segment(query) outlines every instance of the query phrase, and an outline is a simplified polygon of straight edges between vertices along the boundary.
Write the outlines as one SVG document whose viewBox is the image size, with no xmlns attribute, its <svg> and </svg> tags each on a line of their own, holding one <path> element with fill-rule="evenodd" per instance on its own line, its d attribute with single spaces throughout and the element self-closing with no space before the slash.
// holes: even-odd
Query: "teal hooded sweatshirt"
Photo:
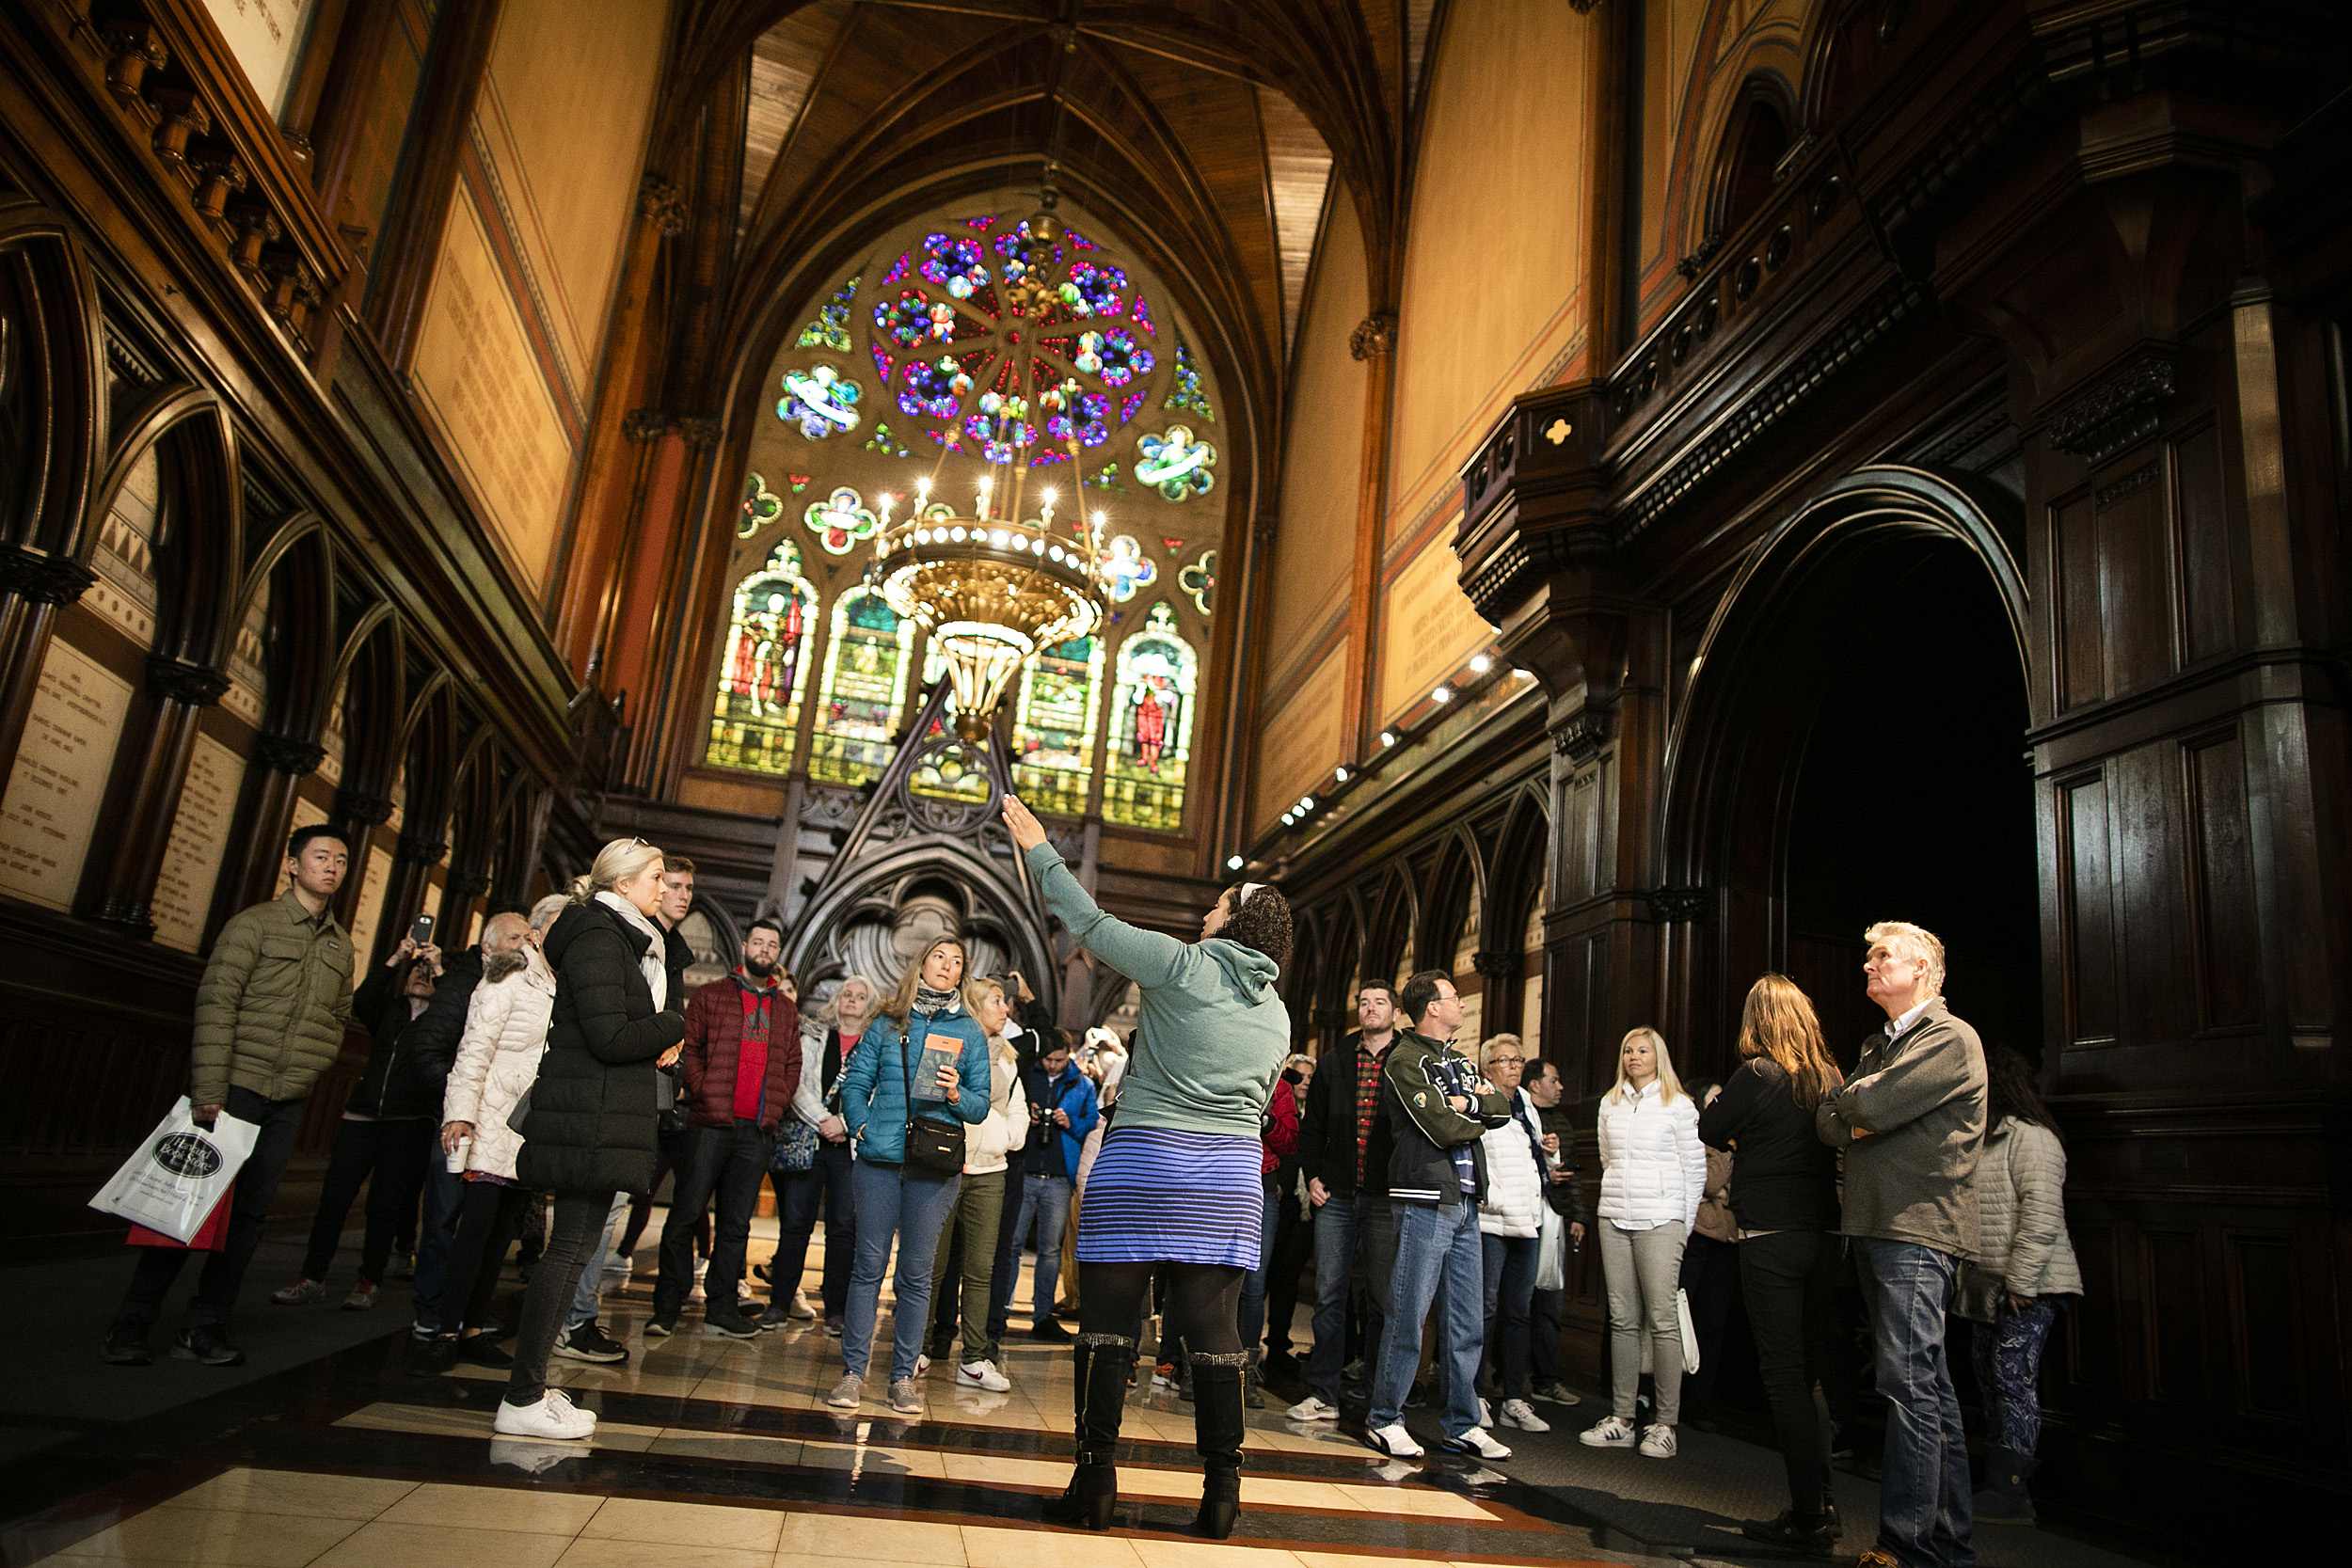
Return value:
<svg viewBox="0 0 2352 1568">
<path fill-rule="evenodd" d="M 1292 1045 L 1288 1008 L 1274 990 L 1279 969 L 1273 959 L 1252 948 L 1214 936 L 1193 944 L 1134 927 L 1099 910 L 1049 842 L 1026 851 L 1026 865 L 1039 879 L 1047 906 L 1084 948 L 1139 986 L 1141 999 L 1138 1034 L 1118 1095 L 1115 1128 L 1146 1127 L 1259 1139 L 1264 1108 Z"/>
</svg>

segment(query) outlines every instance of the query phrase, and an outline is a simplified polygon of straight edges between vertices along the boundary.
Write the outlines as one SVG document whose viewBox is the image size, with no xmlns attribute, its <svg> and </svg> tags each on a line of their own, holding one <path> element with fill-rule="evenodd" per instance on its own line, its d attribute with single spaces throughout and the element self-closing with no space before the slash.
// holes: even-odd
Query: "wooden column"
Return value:
<svg viewBox="0 0 2352 1568">
<path fill-rule="evenodd" d="M 443 6 L 434 29 L 403 158 L 403 177 L 386 221 L 368 304 L 368 320 L 390 366 L 403 374 L 412 369 L 419 333 L 454 198 L 458 170 L 501 12 L 500 0 L 468 0 L 467 4 Z"/>
<path fill-rule="evenodd" d="M 348 929 L 358 910 L 373 832 L 390 817 L 393 804 L 389 796 L 346 784 L 336 795 L 328 823 L 342 833 L 349 852 L 349 871 L 334 900 L 335 918 Z"/>
<path fill-rule="evenodd" d="M 215 705 L 229 689 L 229 678 L 218 672 L 157 656 L 150 657 L 147 673 L 147 722 L 127 728 L 100 824 L 115 826 L 111 853 L 84 873 L 84 913 L 142 938 L 153 935 L 151 903 L 169 842 L 202 710 Z"/>
<path fill-rule="evenodd" d="M 1352 766 L 1362 754 L 1372 719 L 1375 626 L 1383 535 L 1393 392 L 1395 316 L 1383 310 L 1365 318 L 1350 339 L 1352 356 L 1368 365 L 1355 557 L 1350 581 L 1344 707 L 1343 711 L 1340 755 Z"/>
<path fill-rule="evenodd" d="M 1473 957 L 1473 966 L 1485 984 L 1481 1014 L 1481 1031 L 1486 1035 L 1520 1032 L 1523 1020 L 1524 989 L 1522 985 L 1523 955 L 1516 950 L 1482 950 Z"/>
<path fill-rule="evenodd" d="M 277 895 L 300 782 L 324 763 L 325 750 L 315 742 L 265 734 L 256 737 L 255 752 L 247 771 L 234 861 L 222 876 L 206 938 L 236 911 Z"/>
</svg>

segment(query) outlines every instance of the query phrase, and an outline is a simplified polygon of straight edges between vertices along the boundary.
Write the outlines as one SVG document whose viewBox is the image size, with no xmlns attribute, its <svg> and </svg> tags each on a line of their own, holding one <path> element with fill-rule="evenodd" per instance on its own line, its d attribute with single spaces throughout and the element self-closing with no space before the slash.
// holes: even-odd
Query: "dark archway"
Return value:
<svg viewBox="0 0 2352 1568">
<path fill-rule="evenodd" d="M 1951 1005 L 1986 1035 L 2038 1055 L 2041 1023 L 2039 866 L 2026 730 L 2023 581 L 1993 519 L 2007 503 L 1995 495 L 1922 470 L 1884 468 L 1851 475 L 1782 526 L 1760 548 L 1711 625 L 1675 732 L 1663 849 L 1677 882 L 1699 890 L 1671 964 L 1694 1068 L 1718 1073 L 1729 1065 L 1744 990 L 1768 968 L 1790 974 L 1815 999 L 1835 1052 L 1847 1062 L 1879 1019 L 1861 993 L 1862 930 L 1874 919 L 1909 919 L 1937 932 L 1948 948 Z"/>
</svg>

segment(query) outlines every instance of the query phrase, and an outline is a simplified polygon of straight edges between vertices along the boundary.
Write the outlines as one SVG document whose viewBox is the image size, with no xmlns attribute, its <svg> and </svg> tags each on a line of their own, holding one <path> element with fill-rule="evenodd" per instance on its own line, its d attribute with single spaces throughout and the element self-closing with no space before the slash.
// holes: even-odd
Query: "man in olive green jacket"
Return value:
<svg viewBox="0 0 2352 1568">
<path fill-rule="evenodd" d="M 328 906 L 347 869 L 348 850 L 340 835 L 321 825 L 294 832 L 283 867 L 291 884 L 277 900 L 246 909 L 227 922 L 215 942 L 198 993 L 191 1056 L 191 1098 L 194 1118 L 210 1127 L 222 1111 L 258 1127 L 255 1147 L 237 1175 L 224 1248 L 209 1253 L 171 1354 L 207 1365 L 233 1366 L 245 1359 L 224 1330 L 294 1145 L 309 1088 L 338 1054 L 352 1009 L 353 944 Z M 147 1247 L 103 1344 L 103 1359 L 119 1365 L 149 1365 L 148 1335 L 189 1252 L 179 1247 Z"/>
</svg>

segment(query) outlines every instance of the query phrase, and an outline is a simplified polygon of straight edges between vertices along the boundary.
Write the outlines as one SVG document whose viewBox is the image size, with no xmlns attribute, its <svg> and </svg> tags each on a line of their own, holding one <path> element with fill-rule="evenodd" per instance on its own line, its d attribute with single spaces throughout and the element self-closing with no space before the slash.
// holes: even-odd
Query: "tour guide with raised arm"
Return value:
<svg viewBox="0 0 2352 1568">
<path fill-rule="evenodd" d="M 1236 1318 L 1243 1277 L 1259 1265 L 1263 1217 L 1260 1134 L 1263 1116 L 1290 1047 L 1290 1020 L 1274 984 L 1291 946 L 1291 911 L 1279 892 L 1257 882 L 1226 891 L 1203 918 L 1197 943 L 1134 927 L 1102 911 L 1071 873 L 1025 806 L 1008 796 L 1003 816 L 1051 911 L 1086 950 L 1135 982 L 1140 990 L 1139 1027 L 1109 1131 L 1089 1173 L 1076 1243 L 1082 1308 L 1075 1379 L 1077 1465 L 1056 1516 L 1106 1529 L 1117 1505 L 1114 1453 L 1145 1294 L 1157 1266 L 1170 1270 L 1161 1344 L 1181 1342 L 1193 1369 L 1197 1445 L 1205 1485 L 1194 1531 L 1218 1540 L 1230 1535 L 1238 1513 L 1245 1364 Z"/>
</svg>

